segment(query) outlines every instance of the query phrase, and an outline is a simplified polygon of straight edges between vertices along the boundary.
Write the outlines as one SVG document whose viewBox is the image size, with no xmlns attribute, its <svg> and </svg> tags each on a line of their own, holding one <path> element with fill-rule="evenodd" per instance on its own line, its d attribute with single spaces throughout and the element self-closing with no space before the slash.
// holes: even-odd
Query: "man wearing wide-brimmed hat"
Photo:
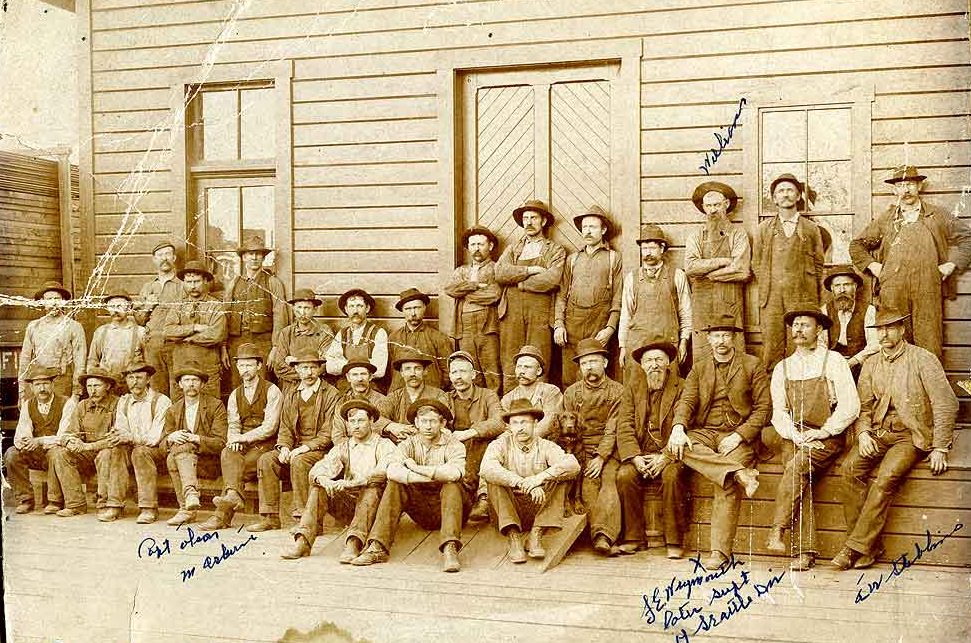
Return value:
<svg viewBox="0 0 971 643">
<path fill-rule="evenodd" d="M 744 285 L 751 277 L 751 250 L 748 235 L 742 227 L 733 224 L 730 217 L 738 202 L 738 196 L 729 185 L 716 181 L 706 181 L 696 187 L 692 196 L 693 205 L 706 219 L 700 230 L 690 235 L 685 243 L 684 270 L 690 282 L 695 334 L 693 351 L 696 356 L 708 349 L 700 330 L 712 316 L 726 310 L 735 315 L 737 326 L 744 324 Z"/>
<path fill-rule="evenodd" d="M 120 384 L 124 383 L 124 370 L 132 361 L 143 361 L 143 344 L 146 331 L 131 318 L 132 303 L 130 295 L 122 290 L 105 296 L 105 306 L 110 317 L 108 322 L 98 327 L 93 334 L 87 357 L 87 370 L 97 367 L 102 368 L 111 373 Z"/>
<path fill-rule="evenodd" d="M 289 358 L 301 379 L 299 384 L 285 396 L 274 450 L 262 454 L 257 462 L 260 521 L 246 526 L 247 531 L 258 532 L 280 528 L 280 511 L 281 477 L 288 476 L 293 491 L 291 515 L 299 519 L 307 500 L 310 469 L 332 445 L 332 421 L 340 394 L 338 390 L 323 380 L 324 360 L 312 349 Z"/>
<path fill-rule="evenodd" d="M 793 350 L 783 322 L 783 314 L 795 305 L 807 304 L 819 308 L 825 251 L 821 228 L 801 213 L 797 205 L 805 192 L 805 186 L 792 174 L 781 174 L 770 183 L 769 193 L 778 210 L 777 215 L 761 220 L 756 234 L 753 252 L 753 268 L 758 286 L 759 318 L 762 334 L 762 362 L 769 373 L 779 361 Z"/>
<path fill-rule="evenodd" d="M 551 327 L 554 320 L 554 295 L 560 285 L 566 257 L 566 249 L 546 236 L 546 229 L 553 224 L 553 214 L 544 202 L 537 200 L 530 200 L 513 211 L 513 219 L 525 233 L 523 237 L 505 249 L 495 265 L 496 280 L 504 289 L 499 305 L 501 365 L 504 370 L 502 390 L 507 391 L 515 386 L 515 377 L 510 367 L 520 346 L 527 344 L 538 347 L 545 363 L 550 362 L 552 344 Z"/>
<path fill-rule="evenodd" d="M 583 237 L 584 245 L 580 250 L 569 254 L 566 260 L 561 285 L 555 297 L 554 330 L 554 342 L 562 348 L 562 386 L 569 386 L 577 380 L 577 365 L 573 359 L 579 341 L 593 337 L 606 348 L 618 328 L 620 317 L 623 268 L 620 254 L 609 246 L 608 240 L 612 233 L 612 223 L 606 212 L 598 205 L 593 205 L 584 213 L 574 217 L 574 225 Z"/>
<path fill-rule="evenodd" d="M 497 529 L 509 539 L 509 560 L 514 563 L 525 563 L 528 556 L 535 559 L 546 558 L 541 538 L 546 530 L 562 528 L 565 509 L 566 492 L 570 481 L 580 474 L 580 466 L 575 456 L 567 453 L 556 443 L 538 436 L 537 425 L 544 415 L 543 410 L 524 399 L 516 399 L 502 417 L 509 430 L 489 444 L 482 461 L 481 476 L 488 482 L 490 503 L 497 515 Z M 522 534 L 525 529 L 529 530 L 528 543 L 524 549 Z"/>
<path fill-rule="evenodd" d="M 426 383 L 425 377 L 433 359 L 412 349 L 404 349 L 397 352 L 398 356 L 393 364 L 393 368 L 401 377 L 404 385 L 392 391 L 378 405 L 381 415 L 389 419 L 390 423 L 384 427 L 385 435 L 397 443 L 414 434 L 415 429 L 407 418 L 408 410 L 417 399 L 434 399 L 449 404 L 448 395 L 441 389 Z"/>
<path fill-rule="evenodd" d="M 29 468 L 47 472 L 47 505 L 44 510 L 44 514 L 53 514 L 63 506 L 63 496 L 53 469 L 53 463 L 48 456 L 52 448 L 60 444 L 60 437 L 70 424 L 76 404 L 75 398 L 62 396 L 54 391 L 54 380 L 60 374 L 57 369 L 34 364 L 28 368 L 23 379 L 29 384 L 32 393 L 20 404 L 19 417 L 13 439 L 13 444 L 4 454 L 3 460 L 5 473 L 12 487 L 17 502 L 16 513 L 21 514 L 28 513 L 34 509 L 34 495 L 29 478 Z"/>
<path fill-rule="evenodd" d="M 87 509 L 82 474 L 96 472 L 98 482 L 96 499 L 99 520 L 108 521 L 116 519 L 124 507 L 128 485 L 127 454 L 124 448 L 116 448 L 121 444 L 120 435 L 113 429 L 118 399 L 111 391 L 116 383 L 112 375 L 103 369 L 93 369 L 80 377 L 80 382 L 88 394 L 87 398 L 79 402 L 71 420 L 61 437 L 61 446 L 54 447 L 50 454 L 55 474 L 64 496 L 64 507 L 55 515 L 67 517 L 85 514 Z"/>
<path fill-rule="evenodd" d="M 941 358 L 943 337 L 943 299 L 955 299 L 957 293 L 956 284 L 958 276 L 966 270 L 971 260 L 971 227 L 952 213 L 931 204 L 920 197 L 920 190 L 925 177 L 915 166 L 905 165 L 894 169 L 892 176 L 884 181 L 893 187 L 895 200 L 885 211 L 874 218 L 850 244 L 850 257 L 859 271 L 869 273 L 877 280 L 873 289 L 882 307 L 892 307 L 910 315 L 905 322 L 908 340 Z"/>
<path fill-rule="evenodd" d="M 223 485 L 222 494 L 214 498 L 215 512 L 200 528 L 207 531 L 222 529 L 230 526 L 235 512 L 244 506 L 242 495 L 244 476 L 255 476 L 259 458 L 265 453 L 274 449 L 282 404 L 282 393 L 278 387 L 265 379 L 263 371 L 263 352 L 254 344 L 247 343 L 239 346 L 233 358 L 242 383 L 229 395 L 227 407 L 228 430 L 226 444 L 220 455 L 220 463 Z"/>
<path fill-rule="evenodd" d="M 494 250 L 498 247 L 498 240 L 490 229 L 479 226 L 473 226 L 465 231 L 462 237 L 470 262 L 456 268 L 443 288 L 444 292 L 457 301 L 454 330 L 459 340 L 459 348 L 474 356 L 474 368 L 481 373 L 479 383 L 498 393 L 501 385 L 498 304 L 502 291 L 495 278 L 495 264 L 492 258 Z"/>
<path fill-rule="evenodd" d="M 342 393 L 336 405 L 339 410 L 344 403 L 353 400 L 363 400 L 379 409 L 379 414 L 384 402 L 385 396 L 375 389 L 372 383 L 373 374 L 375 370 L 375 366 L 366 360 L 347 361 L 342 372 L 347 384 L 347 390 Z M 334 446 L 347 442 L 348 437 L 346 423 L 339 413 L 335 413 L 332 423 L 331 435 Z M 390 418 L 381 415 L 372 422 L 372 429 L 380 435 L 385 435 L 385 429 L 390 422 Z"/>
<path fill-rule="evenodd" d="M 447 358 L 454 350 L 454 342 L 449 336 L 426 323 L 424 319 L 427 307 L 430 302 L 430 297 L 416 288 L 409 288 L 401 292 L 395 308 L 404 314 L 405 324 L 389 333 L 389 351 L 392 365 L 401 354 L 414 350 L 430 359 L 425 371 L 425 381 L 428 385 L 441 389 L 448 388 L 448 379 L 445 371 Z M 393 374 L 390 391 L 405 386 L 400 372 L 396 370 Z"/>
<path fill-rule="evenodd" d="M 675 267 L 673 261 L 665 256 L 670 241 L 659 226 L 648 223 L 641 226 L 640 235 L 636 242 L 640 250 L 640 265 L 627 273 L 624 277 L 619 332 L 620 358 L 623 363 L 630 350 L 641 345 L 647 337 L 664 336 L 666 340 L 678 346 L 678 363 L 685 361 L 693 326 L 690 290 L 687 278 L 683 270 Z"/>
<path fill-rule="evenodd" d="M 242 266 L 240 274 L 232 279 L 225 289 L 225 299 L 228 318 L 227 328 L 228 336 L 227 348 L 230 356 L 235 356 L 240 345 L 248 343 L 254 344 L 262 357 L 262 363 L 266 363 L 275 337 L 290 322 L 284 283 L 264 266 L 264 259 L 273 251 L 266 247 L 259 235 L 252 235 L 243 241 L 236 250 Z M 230 368 L 233 389 L 240 385 L 240 377 L 236 368 Z"/>
<path fill-rule="evenodd" d="M 683 463 L 665 451 L 672 429 L 675 409 L 684 388 L 676 361 L 678 347 L 661 337 L 645 339 L 645 343 L 631 351 L 631 360 L 636 366 L 625 373 L 624 391 L 617 422 L 617 457 L 622 462 L 617 473 L 617 488 L 621 503 L 623 529 L 617 551 L 622 554 L 632 554 L 645 545 L 644 499 L 648 487 L 660 485 L 663 532 L 668 558 L 677 559 L 683 556 L 683 538 L 690 520 L 690 495 Z"/>
<path fill-rule="evenodd" d="M 376 387 L 383 392 L 387 391 L 390 380 L 388 336 L 387 331 L 368 319 L 368 315 L 375 309 L 376 302 L 372 296 L 361 288 L 353 288 L 340 295 L 337 308 L 346 316 L 347 320 L 330 344 L 326 353 L 326 372 L 335 377 L 339 376 L 348 361 L 359 360 L 370 361 L 375 367 L 374 379 Z M 346 390 L 346 384 L 338 381 L 339 390 Z"/>
<path fill-rule="evenodd" d="M 71 299 L 71 293 L 59 283 L 51 281 L 43 284 L 34 294 L 34 299 L 40 301 L 46 312 L 44 316 L 27 324 L 19 360 L 20 368 L 19 380 L 21 397 L 27 397 L 30 393 L 24 376 L 29 368 L 34 365 L 58 370 L 54 381 L 54 391 L 60 395 L 67 397 L 80 395 L 81 389 L 78 378 L 85 368 L 87 349 L 85 331 L 79 323 L 64 313 L 65 302 Z"/>
<path fill-rule="evenodd" d="M 621 525 L 620 503 L 615 480 L 618 464 L 614 456 L 617 418 L 625 387 L 608 377 L 606 373 L 609 361 L 609 351 L 594 336 L 578 341 L 573 359 L 579 368 L 580 379 L 565 390 L 563 396 L 563 412 L 575 416 L 578 444 L 577 455 L 583 469 L 581 489 L 581 499 L 588 512 L 591 538 L 596 551 L 607 554 L 619 536 Z"/>
<path fill-rule="evenodd" d="M 783 318 L 791 334 L 795 352 L 778 363 L 773 371 L 770 386 L 773 410 L 771 426 L 763 428 L 762 439 L 769 448 L 781 453 L 784 470 L 776 495 L 772 525 L 766 545 L 768 550 L 779 553 L 785 552 L 784 531 L 791 527 L 790 551 L 793 557 L 791 569 L 803 572 L 813 566 L 818 553 L 811 479 L 820 480 L 843 450 L 845 429 L 851 425 L 859 414 L 860 402 L 850 369 L 844 357 L 818 341 L 818 336 L 830 328 L 830 318 L 818 309 L 809 307 L 789 310 Z"/>
<path fill-rule="evenodd" d="M 852 265 L 838 265 L 831 267 L 823 281 L 823 287 L 831 293 L 833 299 L 822 305 L 822 311 L 832 322 L 827 334 L 821 332 L 821 340 L 828 339 L 828 347 L 845 357 L 855 377 L 859 372 L 863 362 L 867 357 L 879 351 L 879 343 L 872 325 L 875 319 L 876 307 L 861 301 L 863 279 Z"/>
<path fill-rule="evenodd" d="M 329 346 L 334 339 L 334 333 L 326 322 L 314 318 L 315 311 L 323 303 L 311 288 L 296 289 L 294 295 L 288 302 L 291 306 L 294 321 L 275 335 L 273 348 L 268 362 L 272 367 L 282 390 L 285 394 L 296 387 L 300 380 L 293 367 L 285 358 L 308 351 L 316 352 L 320 357 L 324 357 Z"/>
<path fill-rule="evenodd" d="M 869 567 L 883 552 L 880 539 L 894 497 L 914 466 L 928 457 L 932 474 L 936 476 L 946 473 L 958 410 L 958 400 L 938 359 L 926 349 L 909 343 L 905 340 L 907 312 L 880 307 L 874 323 L 881 347 L 880 352 L 864 361 L 858 384 L 861 411 L 854 427 L 857 442 L 842 463 L 844 517 L 847 527 L 845 543 L 831 563 L 838 569 Z M 870 483 L 870 473 L 875 470 L 875 479 Z"/>
<path fill-rule="evenodd" d="M 176 400 L 183 394 L 174 374 L 190 361 L 206 371 L 207 375 L 205 385 L 207 393 L 218 398 L 221 394 L 221 354 L 227 334 L 226 313 L 224 303 L 208 294 L 208 290 L 213 280 L 213 274 L 199 261 L 189 261 L 177 274 L 183 282 L 184 294 L 183 299 L 169 308 L 162 331 L 171 350 L 174 367 L 169 387 L 171 399 Z"/>
<path fill-rule="evenodd" d="M 501 399 L 502 407 L 508 411 L 514 399 L 527 398 L 533 405 L 542 408 L 545 415 L 539 424 L 538 431 L 539 437 L 545 437 L 550 431 L 557 414 L 562 412 L 563 398 L 561 390 L 555 385 L 541 380 L 548 363 L 539 348 L 531 345 L 523 345 L 512 357 L 516 384 L 515 388 L 509 388 Z"/>
<path fill-rule="evenodd" d="M 153 279 L 142 286 L 138 296 L 138 304 L 135 308 L 135 320 L 145 327 L 146 332 L 144 349 L 145 361 L 152 365 L 156 370 L 152 378 L 152 388 L 162 394 L 172 395 L 169 389 L 172 365 L 171 344 L 166 344 L 162 329 L 169 309 L 183 299 L 184 293 L 182 280 L 177 277 L 176 258 L 176 247 L 170 239 L 159 242 L 152 250 L 152 259 L 158 273 Z"/>
</svg>

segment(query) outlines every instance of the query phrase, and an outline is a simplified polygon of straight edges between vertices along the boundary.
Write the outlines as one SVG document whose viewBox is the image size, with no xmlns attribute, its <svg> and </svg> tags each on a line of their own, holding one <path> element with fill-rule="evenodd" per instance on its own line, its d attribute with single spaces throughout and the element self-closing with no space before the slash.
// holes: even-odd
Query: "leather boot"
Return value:
<svg viewBox="0 0 971 643">
<path fill-rule="evenodd" d="M 542 535 L 542 527 L 534 527 L 531 530 L 529 536 L 527 548 L 529 557 L 535 559 L 544 559 L 546 553 L 541 541 Z"/>
<path fill-rule="evenodd" d="M 246 530 L 253 533 L 281 529 L 281 523 L 279 517 L 275 515 L 261 515 L 261 519 L 256 523 L 244 526 Z"/>
<path fill-rule="evenodd" d="M 362 545 L 359 539 L 355 537 L 349 537 L 346 542 L 338 560 L 340 564 L 351 564 L 353 560 L 357 558 L 361 553 Z"/>
<path fill-rule="evenodd" d="M 759 486 L 758 478 L 759 472 L 757 469 L 750 469 L 746 468 L 735 472 L 734 476 L 736 481 L 741 485 L 747 498 L 752 498 L 755 494 Z"/>
<path fill-rule="evenodd" d="M 768 535 L 765 548 L 772 552 L 781 553 L 785 552 L 785 545 L 783 541 L 784 529 L 783 527 L 773 526 Z"/>
<path fill-rule="evenodd" d="M 513 527 L 508 530 L 507 534 L 509 542 L 508 549 L 508 557 L 511 562 L 517 564 L 525 563 L 527 559 L 526 553 L 524 548 L 522 532 L 517 528 Z"/>
<path fill-rule="evenodd" d="M 297 559 L 302 557 L 309 556 L 311 549 L 309 544 L 305 537 L 301 535 L 296 535 L 294 545 L 285 551 L 281 556 L 284 559 Z"/>
<path fill-rule="evenodd" d="M 461 567 L 458 557 L 457 548 L 455 542 L 449 542 L 445 544 L 442 552 L 443 556 L 443 561 L 442 568 L 444 572 L 449 572 L 451 573 L 460 571 Z"/>
</svg>

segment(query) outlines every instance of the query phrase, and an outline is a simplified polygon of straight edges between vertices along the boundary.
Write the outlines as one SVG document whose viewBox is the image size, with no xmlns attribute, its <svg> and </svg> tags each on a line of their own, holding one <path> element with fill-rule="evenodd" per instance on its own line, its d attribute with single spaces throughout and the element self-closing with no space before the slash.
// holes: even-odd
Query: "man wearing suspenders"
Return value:
<svg viewBox="0 0 971 643">
<path fill-rule="evenodd" d="M 374 379 L 376 387 L 382 392 L 387 392 L 389 379 L 387 369 L 389 360 L 388 333 L 369 320 L 368 316 L 375 307 L 375 299 L 362 289 L 355 288 L 343 293 L 338 300 L 338 307 L 347 318 L 347 322 L 340 330 L 331 343 L 326 353 L 326 371 L 330 376 L 337 377 L 341 375 L 345 364 L 349 361 L 361 360 L 370 361 L 375 367 Z M 340 391 L 346 390 L 346 382 L 340 380 L 336 385 Z"/>
</svg>

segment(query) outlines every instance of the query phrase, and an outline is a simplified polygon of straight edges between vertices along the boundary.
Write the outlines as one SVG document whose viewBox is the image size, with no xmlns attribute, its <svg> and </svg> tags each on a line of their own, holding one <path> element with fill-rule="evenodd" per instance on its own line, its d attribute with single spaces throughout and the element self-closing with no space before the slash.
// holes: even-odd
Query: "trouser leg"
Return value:
<svg viewBox="0 0 971 643">
<path fill-rule="evenodd" d="M 367 538 L 368 542 L 373 541 L 383 546 L 385 550 L 390 551 L 404 504 L 408 499 L 408 486 L 394 481 L 388 480 L 378 506 L 373 524 Z"/>
<path fill-rule="evenodd" d="M 642 476 L 631 462 L 624 462 L 618 469 L 616 477 L 616 484 L 623 515 L 623 527 L 622 542 L 639 542 L 645 539 L 645 528 L 643 511 L 644 495 L 644 484 Z"/>
<path fill-rule="evenodd" d="M 290 459 L 290 477 L 292 493 L 292 507 L 301 509 L 305 506 L 309 494 L 310 476 L 310 471 L 314 464 L 323 458 L 323 451 L 308 451 Z"/>
<path fill-rule="evenodd" d="M 503 392 L 511 391 L 516 387 L 515 368 L 515 355 L 526 342 L 526 324 L 518 305 L 508 309 L 500 324 L 500 343 Z"/>
<path fill-rule="evenodd" d="M 356 537 L 362 544 L 366 542 L 368 534 L 374 524 L 384 487 L 383 485 L 369 485 L 360 490 L 354 508 L 354 512 L 347 531 L 347 538 Z"/>
<path fill-rule="evenodd" d="M 30 451 L 23 451 L 11 445 L 3 455 L 5 474 L 12 487 L 17 503 L 28 502 L 33 503 L 34 499 L 33 489 L 29 477 L 29 469 L 48 469 L 46 451 L 39 447 Z"/>
<path fill-rule="evenodd" d="M 258 459 L 257 470 L 259 505 L 259 513 L 265 515 L 279 515 L 280 481 L 284 466 L 279 462 L 277 450 L 264 452 Z"/>
<path fill-rule="evenodd" d="M 463 520 L 466 495 L 460 482 L 448 482 L 441 485 L 440 498 L 441 525 L 440 530 L 440 551 L 448 542 L 454 542 L 457 548 L 461 549 L 461 532 Z"/>
<path fill-rule="evenodd" d="M 673 462 L 665 465 L 661 473 L 662 483 L 661 487 L 663 520 L 663 526 L 666 544 L 680 546 L 683 540 L 683 536 L 687 529 L 690 514 L 689 501 L 689 487 L 686 474 L 688 469 L 680 462 Z"/>
<path fill-rule="evenodd" d="M 274 450 L 274 445 L 272 439 L 246 445 L 238 451 L 225 447 L 220 454 L 220 464 L 223 481 L 223 493 L 233 490 L 242 496 L 244 480 L 248 473 L 252 475 L 257 469 L 259 459 L 264 453 Z"/>
<path fill-rule="evenodd" d="M 488 492 L 489 502 L 497 518 L 496 522 L 499 533 L 504 533 L 510 527 L 514 527 L 522 532 L 524 523 L 521 521 L 517 505 L 514 496 L 514 490 L 510 487 L 490 483 L 488 486 Z"/>
<path fill-rule="evenodd" d="M 692 449 L 684 451 L 682 462 L 719 487 L 725 486 L 727 481 L 731 481 L 733 472 L 746 468 L 744 464 L 729 455 L 724 455 L 717 452 L 717 443 L 729 434 L 705 429 L 689 430 L 687 434 L 693 444 Z M 743 444 L 739 449 L 746 448 Z"/>
<path fill-rule="evenodd" d="M 846 524 L 846 534 L 847 538 L 852 534 L 858 521 L 867 493 L 870 471 L 879 464 L 886 449 L 878 440 L 878 451 L 876 455 L 869 457 L 861 454 L 858 447 L 854 445 L 843 462 L 840 472 L 842 480 L 841 491 L 844 516 Z"/>
<path fill-rule="evenodd" d="M 474 495 L 478 495 L 480 490 L 484 491 L 479 474 L 482 460 L 489 441 L 485 439 L 474 438 L 465 442 L 466 450 L 466 467 L 462 482 L 468 493 Z"/>
<path fill-rule="evenodd" d="M 136 484 L 138 507 L 142 509 L 158 509 L 157 489 L 158 463 L 165 460 L 166 456 L 164 449 L 160 447 L 152 447 L 139 445 L 132 448 L 131 453 L 131 462 Z"/>
<path fill-rule="evenodd" d="M 737 526 L 737 522 L 743 491 L 733 478 L 726 476 L 723 480 L 723 486 L 715 486 L 713 492 L 713 500 L 711 526 L 711 550 L 720 552 L 727 557 L 731 554 Z M 739 465 L 739 469 L 746 468 L 755 462 L 755 451 L 747 444 L 743 443 L 735 449 L 722 457 Z"/>
<path fill-rule="evenodd" d="M 308 498 L 303 510 L 299 524 L 293 529 L 292 534 L 304 537 L 312 548 L 321 528 L 323 519 L 328 510 L 329 499 L 327 493 L 317 485 L 311 485 L 308 494 Z"/>
<path fill-rule="evenodd" d="M 763 343 L 762 352 L 762 359 L 767 371 L 771 373 L 775 365 L 786 356 L 786 327 L 783 320 L 784 306 L 780 295 L 773 292 L 765 305 L 760 308 L 760 322 Z M 773 290 L 780 290 L 781 285 Z"/>
<path fill-rule="evenodd" d="M 592 538 L 602 534 L 612 543 L 616 542 L 621 530 L 622 517 L 620 497 L 618 493 L 616 478 L 618 469 L 618 463 L 614 458 L 610 458 L 604 466 L 599 479 L 599 487 L 590 505 L 585 495 L 584 504 L 589 507 L 593 504 L 590 513 L 590 534 Z M 583 491 L 586 492 L 586 483 L 588 479 L 584 478 L 584 484 Z"/>
<path fill-rule="evenodd" d="M 100 506 L 111 508 L 123 508 L 127 497 L 129 472 L 128 471 L 128 451 L 126 447 L 121 446 L 99 450 L 95 460 L 95 465 L 98 477 L 99 497 Z"/>
<path fill-rule="evenodd" d="M 567 491 L 572 481 L 559 481 L 545 486 L 546 497 L 544 503 L 536 509 L 533 526 L 547 528 L 562 528 L 566 496 Z M 612 537 L 608 534 L 612 543 L 616 537 L 616 531 Z M 610 485 L 613 486 L 613 478 Z M 604 486 L 608 482 L 604 480 Z M 619 533 L 619 523 L 617 529 Z"/>
<path fill-rule="evenodd" d="M 151 339 L 146 343 L 144 351 L 145 361 L 155 368 L 155 373 L 151 376 L 150 381 L 151 388 L 158 392 L 170 397 L 170 377 L 171 351 L 170 347 L 167 352 L 163 338 L 159 337 Z"/>
<path fill-rule="evenodd" d="M 88 471 L 93 466 L 94 454 L 90 452 L 85 452 L 76 454 L 69 451 L 64 447 L 57 446 L 51 449 L 49 457 L 53 459 L 53 469 L 63 492 L 65 507 L 70 508 L 78 508 L 85 507 L 87 503 L 84 491 L 82 487 L 83 481 L 81 470 Z"/>
</svg>

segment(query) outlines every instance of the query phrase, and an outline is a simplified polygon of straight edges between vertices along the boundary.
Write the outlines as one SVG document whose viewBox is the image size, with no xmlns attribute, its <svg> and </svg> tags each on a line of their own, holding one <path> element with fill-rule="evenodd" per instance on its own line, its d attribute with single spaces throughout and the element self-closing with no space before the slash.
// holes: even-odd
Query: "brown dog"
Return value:
<svg viewBox="0 0 971 643">
<path fill-rule="evenodd" d="M 549 433 L 549 438 L 558 444 L 566 452 L 575 456 L 580 464 L 581 472 L 586 467 L 586 458 L 578 430 L 578 417 L 576 413 L 566 412 L 557 413 Z M 574 514 L 585 514 L 586 510 L 582 500 L 582 488 L 583 478 L 581 474 L 573 480 L 567 493 L 566 506 L 569 511 L 571 507 Z"/>
</svg>

